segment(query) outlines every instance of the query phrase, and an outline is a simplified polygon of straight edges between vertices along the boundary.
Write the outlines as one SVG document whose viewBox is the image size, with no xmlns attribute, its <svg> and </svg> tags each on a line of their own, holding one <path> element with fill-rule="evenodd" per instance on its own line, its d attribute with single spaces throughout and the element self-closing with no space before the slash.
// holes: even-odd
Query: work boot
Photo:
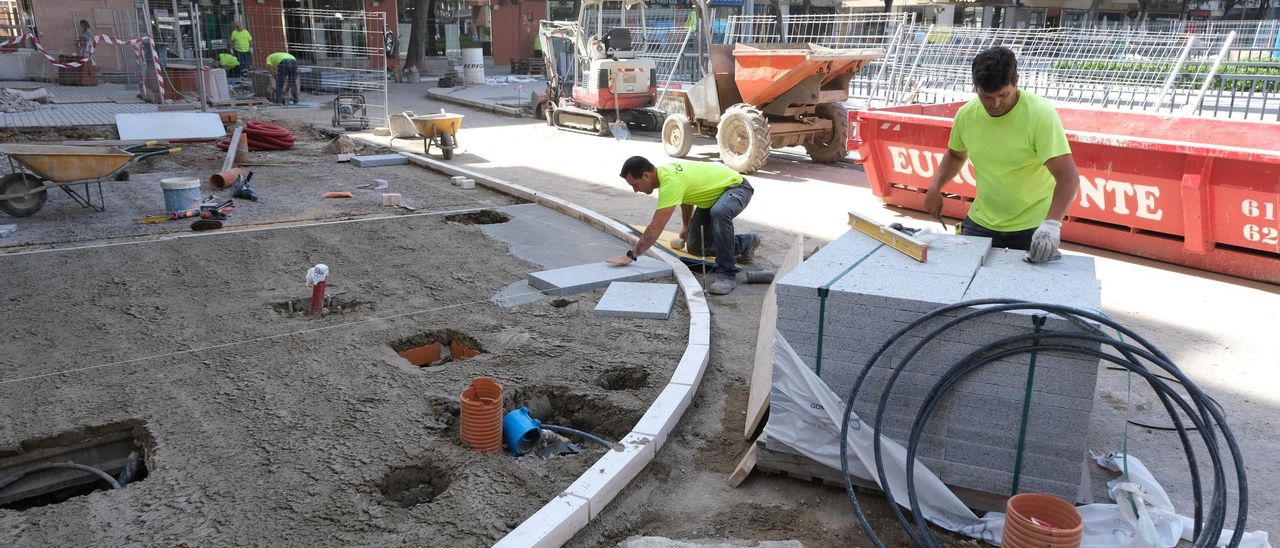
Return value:
<svg viewBox="0 0 1280 548">
<path fill-rule="evenodd" d="M 745 233 L 744 237 L 750 237 L 750 242 L 745 250 L 736 257 L 736 262 L 741 263 L 751 263 L 754 258 L 755 253 L 762 243 L 762 237 L 754 233 Z"/>
<path fill-rule="evenodd" d="M 740 272 L 736 275 L 725 276 L 721 275 L 706 288 L 707 293 L 714 295 L 726 295 L 733 291 L 739 284 L 739 275 L 742 275 L 745 279 L 745 274 Z"/>
</svg>

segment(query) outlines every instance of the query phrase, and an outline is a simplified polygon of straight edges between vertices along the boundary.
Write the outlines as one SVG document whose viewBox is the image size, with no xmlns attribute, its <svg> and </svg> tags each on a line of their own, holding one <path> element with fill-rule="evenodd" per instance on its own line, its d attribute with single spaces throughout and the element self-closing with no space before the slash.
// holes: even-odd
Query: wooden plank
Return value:
<svg viewBox="0 0 1280 548">
<path fill-rule="evenodd" d="M 875 221 L 854 212 L 849 212 L 849 226 L 895 249 L 920 262 L 927 262 L 927 243 L 913 237 L 905 233 L 880 224 Z"/>
<path fill-rule="evenodd" d="M 714 266 L 714 254 L 703 257 L 689 253 L 684 249 L 675 249 L 671 247 L 671 241 L 678 237 L 678 233 L 664 230 L 655 243 L 655 247 L 674 255 L 681 259 L 685 264 L 708 266 Z M 629 225 L 634 233 L 639 237 L 647 227 L 646 225 Z"/>
<path fill-rule="evenodd" d="M 794 242 L 784 258 L 783 262 L 766 292 L 762 307 L 756 345 L 754 367 L 751 380 L 744 432 L 744 438 L 750 439 L 754 436 L 767 409 L 772 380 L 773 347 L 777 321 L 776 283 L 803 261 L 804 236 L 796 235 Z"/>
<path fill-rule="evenodd" d="M 225 172 L 229 170 L 234 166 L 236 157 L 238 150 L 238 145 L 243 133 L 244 126 L 239 124 L 235 128 L 227 150 L 227 154 L 220 172 Z"/>
<path fill-rule="evenodd" d="M 764 444 L 758 440 L 753 440 L 750 446 L 729 478 L 729 486 L 736 487 L 742 483 L 755 467 L 759 451 Z"/>
</svg>

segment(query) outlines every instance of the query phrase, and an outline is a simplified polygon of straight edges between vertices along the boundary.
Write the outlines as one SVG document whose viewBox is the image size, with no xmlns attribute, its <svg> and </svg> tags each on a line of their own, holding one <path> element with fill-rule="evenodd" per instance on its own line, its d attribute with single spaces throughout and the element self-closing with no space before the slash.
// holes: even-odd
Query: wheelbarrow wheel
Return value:
<svg viewBox="0 0 1280 548">
<path fill-rule="evenodd" d="M 14 217 L 28 217 L 39 211 L 47 201 L 47 190 L 41 190 L 33 193 L 25 194 L 42 186 L 42 182 L 32 175 L 20 173 L 12 173 L 0 179 L 0 195 L 21 194 L 25 195 L 0 201 L 0 210 Z"/>
<path fill-rule="evenodd" d="M 721 119 L 717 133 L 717 138 L 722 162 L 727 166 L 743 174 L 752 173 L 764 165 L 767 161 L 770 150 L 771 139 L 768 121 L 760 110 L 748 104 L 736 104 L 727 109 Z"/>
<path fill-rule="evenodd" d="M 847 109 L 840 104 L 822 104 L 817 106 L 816 113 L 819 117 L 830 120 L 833 125 L 833 130 L 827 139 L 821 139 L 816 142 L 803 145 L 813 161 L 820 163 L 834 163 L 844 158 L 848 154 L 847 143 L 849 126 Z"/>
<path fill-rule="evenodd" d="M 692 128 L 689 119 L 682 114 L 672 114 L 665 119 L 662 128 L 662 140 L 665 152 L 670 156 L 676 158 L 684 158 L 690 151 L 693 139 Z"/>
<path fill-rule="evenodd" d="M 439 136 L 440 141 L 439 146 L 442 152 L 443 159 L 448 160 L 453 157 L 453 151 L 455 147 L 455 142 L 453 136 L 447 132 L 442 132 Z"/>
</svg>

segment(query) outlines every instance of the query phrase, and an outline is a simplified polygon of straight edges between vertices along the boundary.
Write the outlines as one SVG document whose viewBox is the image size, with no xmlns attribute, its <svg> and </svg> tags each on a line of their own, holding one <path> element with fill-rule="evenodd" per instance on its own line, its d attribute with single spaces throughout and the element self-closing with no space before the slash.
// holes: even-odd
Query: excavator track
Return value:
<svg viewBox="0 0 1280 548">
<path fill-rule="evenodd" d="M 597 112 L 571 107 L 560 107 L 551 111 L 551 124 L 562 129 L 598 136 L 608 134 L 608 121 Z"/>
</svg>

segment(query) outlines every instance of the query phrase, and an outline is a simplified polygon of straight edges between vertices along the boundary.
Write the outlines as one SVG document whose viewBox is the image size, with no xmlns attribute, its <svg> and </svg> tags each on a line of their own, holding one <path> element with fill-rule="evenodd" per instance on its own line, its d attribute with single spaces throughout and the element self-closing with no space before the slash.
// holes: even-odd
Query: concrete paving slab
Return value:
<svg viewBox="0 0 1280 548">
<path fill-rule="evenodd" d="M 115 116 L 117 128 L 121 140 L 162 140 L 185 139 L 206 139 L 221 138 L 227 134 L 220 116 L 214 113 L 178 113 L 172 112 L 158 113 L 122 113 Z"/>
<path fill-rule="evenodd" d="M 562 296 L 583 292 L 602 287 L 618 281 L 640 281 L 668 276 L 672 276 L 672 269 L 662 261 L 648 257 L 640 257 L 639 261 L 625 266 L 616 266 L 601 262 L 595 262 L 562 268 L 530 273 L 528 277 L 530 285 L 550 295 Z"/>
<path fill-rule="evenodd" d="M 625 282 L 613 282 L 608 288 L 597 304 L 595 311 L 597 315 L 649 319 L 668 319 L 674 304 L 677 286 L 672 284 Z"/>
<path fill-rule="evenodd" d="M 355 156 L 351 161 L 352 165 L 358 167 L 380 167 L 387 166 L 404 165 L 409 163 L 408 158 L 397 154 L 383 154 L 385 155 Z"/>
</svg>

